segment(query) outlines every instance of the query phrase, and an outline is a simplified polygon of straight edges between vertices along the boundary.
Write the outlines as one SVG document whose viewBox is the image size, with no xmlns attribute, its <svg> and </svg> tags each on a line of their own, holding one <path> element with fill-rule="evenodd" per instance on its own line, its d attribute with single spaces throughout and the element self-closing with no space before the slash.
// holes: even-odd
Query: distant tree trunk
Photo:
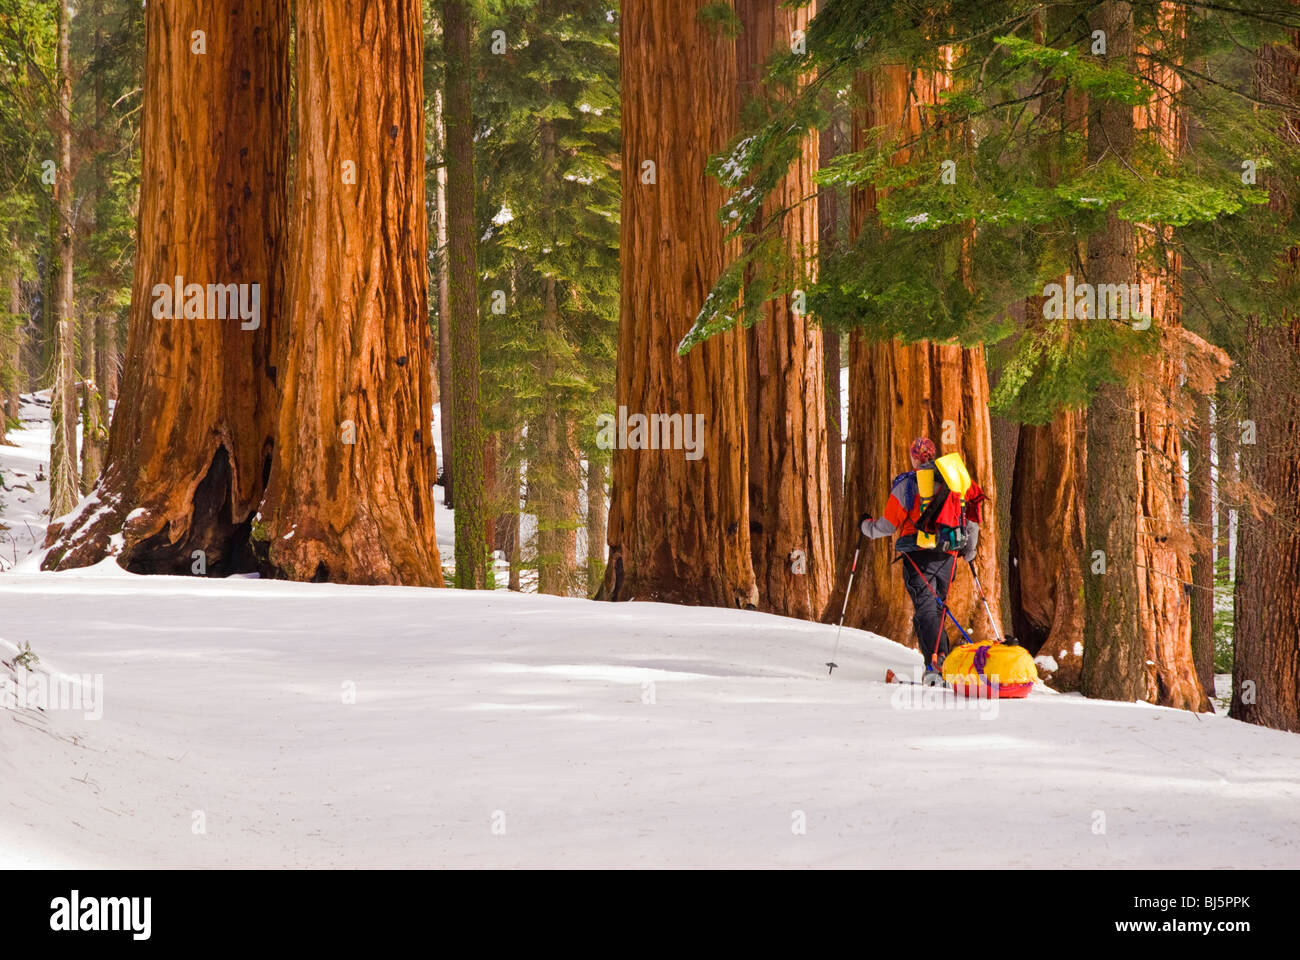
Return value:
<svg viewBox="0 0 1300 960">
<path fill-rule="evenodd" d="M 1236 591 L 1232 718 L 1300 733 L 1300 438 L 1295 425 L 1300 422 L 1300 315 L 1294 315 L 1279 324 L 1251 318 L 1243 361 L 1247 417 L 1255 422 L 1255 444 L 1241 444 L 1242 478 L 1254 485 L 1256 504 L 1272 503 L 1273 513 L 1240 511 Z M 1285 137 L 1295 144 L 1300 126 L 1300 66 L 1292 51 L 1300 45 L 1300 31 L 1290 32 L 1291 51 L 1277 45 L 1266 46 L 1259 56 L 1258 82 L 1268 99 L 1288 104 Z M 1270 184 L 1270 207 L 1287 214 L 1293 201 L 1285 185 Z M 1300 276 L 1300 248 L 1291 249 L 1287 267 L 1291 284 Z"/>
<path fill-rule="evenodd" d="M 444 49 L 447 62 L 444 111 L 446 137 L 449 305 L 452 375 L 451 391 L 454 407 L 451 460 L 455 472 L 455 586 L 478 590 L 486 586 L 487 534 L 487 510 L 484 465 L 485 436 L 482 425 L 479 390 L 480 368 L 477 242 L 474 207 L 475 190 L 472 89 L 472 8 L 466 0 L 442 0 Z"/>
<path fill-rule="evenodd" d="M 82 357 L 82 415 L 81 488 L 86 493 L 95 485 L 102 470 L 107 445 L 108 407 L 104 394 L 102 351 L 104 306 L 101 295 L 93 297 L 93 305 L 83 309 L 81 323 Z M 104 93 L 102 72 L 97 72 L 93 83 L 96 129 L 103 129 L 107 110 Z M 93 210 L 99 207 L 99 194 L 107 190 L 102 154 L 96 151 L 94 164 L 95 180 Z M 104 35 L 100 25 L 103 19 L 102 3 L 97 0 L 91 7 L 91 14 L 97 24 L 94 41 L 96 50 L 103 49 Z"/>
<path fill-rule="evenodd" d="M 497 522 L 499 531 L 498 540 L 509 564 L 508 589 L 519 592 L 522 561 L 520 494 L 521 489 L 520 430 L 515 428 L 498 435 L 500 441 L 501 485 L 502 494 L 497 516 Z"/>
<path fill-rule="evenodd" d="M 99 366 L 97 346 L 98 309 L 93 307 L 86 310 L 81 318 L 82 366 L 81 416 L 82 430 L 80 480 L 82 493 L 88 492 L 97 480 L 102 467 L 102 454 L 107 423 L 101 417 L 100 390 L 96 375 Z"/>
<path fill-rule="evenodd" d="M 553 276 L 543 276 L 538 371 L 544 397 L 528 430 L 534 452 L 529 462 L 527 482 L 529 511 L 536 517 L 535 557 L 538 593 L 569 596 L 578 584 L 577 558 L 578 495 L 581 482 L 579 454 L 573 440 L 571 419 L 565 407 L 564 387 L 556 381 L 558 369 L 556 357 L 563 352 L 558 284 Z M 547 246 L 554 246 L 559 227 L 556 216 L 558 177 L 555 129 L 549 120 L 539 120 L 539 162 L 538 179 L 543 199 L 541 219 L 537 226 Z"/>
<path fill-rule="evenodd" d="M 437 355 L 440 413 L 440 442 L 442 454 L 441 472 L 445 507 L 454 507 L 454 475 L 452 467 L 453 440 L 452 435 L 454 420 L 452 380 L 451 317 L 448 260 L 446 135 L 442 107 L 442 92 L 436 89 L 433 93 L 435 136 L 440 161 L 435 178 L 435 212 L 437 252 L 435 258 L 437 277 L 438 348 Z"/>
<path fill-rule="evenodd" d="M 546 348 L 560 337 L 556 282 L 551 276 L 542 279 L 541 352 L 539 372 L 543 389 L 552 399 L 545 401 L 530 427 L 535 454 L 528 464 L 528 509 L 536 518 L 535 561 L 538 575 L 537 588 L 539 593 L 565 595 L 572 593 L 577 581 L 576 558 L 580 465 L 569 419 L 563 407 L 553 399 L 556 370 L 553 351 Z M 549 123 L 542 122 L 542 148 L 544 176 L 550 171 L 553 161 L 553 131 Z"/>
<path fill-rule="evenodd" d="M 1208 692 L 1214 691 L 1214 570 L 1213 531 L 1214 509 L 1212 488 L 1211 443 L 1213 433 L 1210 418 L 1210 397 L 1202 393 L 1196 398 L 1193 440 L 1188 449 L 1189 471 L 1189 518 L 1193 534 L 1192 579 L 1192 652 L 1201 685 Z"/>
<path fill-rule="evenodd" d="M 586 533 L 587 545 L 586 568 L 587 572 L 586 587 L 588 596 L 594 596 L 599 589 L 605 568 L 605 551 L 607 527 L 606 470 L 604 463 L 593 459 L 589 453 L 586 474 Z"/>
<path fill-rule="evenodd" d="M 483 434 L 483 477 L 485 500 L 484 518 L 485 538 L 485 562 L 490 565 L 491 561 L 486 555 L 502 548 L 498 521 L 501 505 L 502 490 L 498 469 L 501 441 L 499 433 L 484 429 Z"/>
<path fill-rule="evenodd" d="M 4 397 L 0 398 L 3 402 L 3 412 L 10 417 L 18 418 L 21 400 L 22 378 L 21 349 L 26 318 L 23 309 L 22 286 L 19 267 L 14 264 L 8 278 L 8 304 L 11 317 L 10 339 L 6 343 L 12 379 L 7 383 Z"/>
<path fill-rule="evenodd" d="M 56 257 L 51 314 L 55 327 L 54 379 L 51 397 L 50 518 L 58 518 L 71 511 L 79 500 L 77 425 L 78 421 L 75 363 L 76 341 L 73 315 L 73 236 L 75 228 L 72 192 L 71 139 L 70 10 L 67 0 L 57 0 L 57 107 L 53 125 L 59 161 L 54 193 L 54 205 L 57 221 Z"/>
<path fill-rule="evenodd" d="M 1220 384 L 1215 403 L 1216 461 L 1216 564 L 1222 563 L 1230 577 L 1233 573 L 1232 528 L 1234 505 L 1238 500 L 1239 471 L 1237 467 L 1237 458 L 1240 417 L 1239 403 L 1236 395 L 1238 378 Z"/>
<path fill-rule="evenodd" d="M 119 332 L 120 325 L 117 313 L 104 308 L 100 314 L 97 324 L 97 380 L 102 385 L 101 396 L 103 407 L 103 418 L 106 425 L 110 424 L 110 405 L 117 400 L 120 375 Z M 105 458 L 107 458 L 107 442 L 105 448 Z"/>
<path fill-rule="evenodd" d="M 1073 690 L 1079 687 L 1083 653 L 1082 593 L 1085 574 L 1083 489 L 1085 413 L 1068 410 L 1060 412 L 1050 424 L 1020 426 L 1011 499 L 1010 589 L 1014 634 L 1030 653 L 1051 656 L 1058 666 L 1051 679 L 1055 689 Z"/>
<path fill-rule="evenodd" d="M 93 375 L 96 387 L 94 416 L 99 425 L 100 438 L 99 447 L 99 459 L 95 477 L 96 481 L 103 468 L 103 463 L 107 453 L 107 440 L 111 414 L 108 391 L 111 381 L 115 379 L 116 358 L 115 341 L 115 317 L 107 305 L 101 304 L 95 314 L 93 328 L 95 347 Z"/>
<path fill-rule="evenodd" d="M 837 537 L 843 521 L 844 495 L 843 475 L 844 471 L 841 389 L 841 379 L 843 367 L 840 332 L 825 328 L 821 332 L 823 343 L 825 393 L 826 397 L 826 421 L 828 477 L 831 511 L 832 559 L 836 556 Z"/>
<path fill-rule="evenodd" d="M 272 445 L 277 397 L 272 350 L 280 309 L 287 152 L 288 16 L 285 6 L 272 0 L 250 0 L 232 8 L 187 0 L 148 4 L 137 251 L 126 367 L 96 506 L 68 524 L 50 527 L 46 569 L 85 566 L 115 552 L 114 535 L 122 533 L 119 564 L 139 573 L 215 574 L 254 569 L 248 531 L 261 498 Z M 209 320 L 202 287 L 185 302 L 198 307 L 201 317 L 155 317 L 155 307 L 166 308 L 178 275 L 184 284 L 260 284 L 260 313 L 255 329 L 239 317 Z M 192 53 L 192 30 L 205 30 L 206 54 Z M 155 295 L 155 285 L 166 285 L 167 295 Z"/>
<path fill-rule="evenodd" d="M 276 452 L 263 508 L 269 565 L 275 574 L 298 580 L 440 586 L 443 582 L 435 537 L 428 454 L 430 396 L 427 318 L 427 227 L 424 192 L 424 160 L 422 7 L 419 0 L 397 0 L 364 16 L 331 4 L 301 7 L 297 17 L 298 149 L 294 182 L 300 195 L 291 231 L 290 344 L 283 371 L 284 393 Z M 355 163 L 355 183 L 340 175 Z"/>
<path fill-rule="evenodd" d="M 1182 461 L 1182 427 L 1191 416 L 1182 395 L 1187 363 L 1187 339 L 1181 330 L 1181 266 L 1178 256 L 1156 245 L 1155 239 L 1145 234 L 1134 243 L 1140 264 L 1138 281 L 1152 284 L 1152 324 L 1162 332 L 1158 375 L 1139 378 L 1138 429 L 1140 516 L 1135 562 L 1139 575 L 1139 617 L 1145 646 L 1146 699 L 1159 705 L 1198 711 L 1212 709 L 1197 673 L 1191 638 L 1191 538 L 1183 514 L 1186 490 Z M 1150 61 L 1143 51 L 1146 75 L 1157 92 L 1150 102 L 1136 109 L 1135 125 L 1154 131 L 1154 139 L 1168 156 L 1177 157 L 1184 149 L 1186 121 L 1173 99 L 1183 84 L 1176 70 Z M 1164 38 L 1179 38 L 1185 33 L 1185 13 L 1166 3 L 1157 13 Z M 1172 231 L 1162 227 L 1164 241 L 1169 240 Z"/>
<path fill-rule="evenodd" d="M 787 295 L 764 304 L 764 317 L 747 331 L 749 463 L 748 482 L 751 547 L 761 610 L 812 620 L 822 615 L 834 576 L 831 542 L 832 520 L 829 483 L 825 403 L 826 389 L 821 334 L 798 308 L 793 296 Z M 810 11 L 789 9 L 766 0 L 740 0 L 737 5 L 742 28 L 736 43 L 741 102 L 761 93 L 763 70 L 771 55 L 788 52 L 793 33 L 807 29 Z M 761 222 L 778 216 L 782 221 L 780 233 L 794 262 L 815 268 L 818 223 L 813 178 L 817 165 L 818 140 L 810 137 L 777 190 L 764 205 Z M 795 572 L 796 550 L 800 555 L 799 572 Z"/>
<path fill-rule="evenodd" d="M 996 511 L 998 492 L 993 463 L 987 368 L 983 347 L 964 349 L 957 345 L 924 342 L 905 346 L 899 342 L 867 343 L 855 332 L 850 339 L 850 386 L 844 510 L 836 584 L 827 608 L 827 617 L 839 615 L 855 545 L 859 542 L 858 517 L 863 511 L 881 515 L 895 475 L 910 468 L 909 445 L 918 435 L 930 436 L 940 453 L 960 451 L 971 473 L 990 498 L 983 511 L 976 566 L 994 611 L 1000 610 L 1001 583 L 997 560 L 1000 536 Z M 864 544 L 845 622 L 913 645 L 912 610 L 890 540 Z M 854 118 L 854 146 L 860 148 L 868 131 L 883 126 L 919 134 L 922 104 L 935 101 L 947 84 L 947 77 L 915 73 L 902 66 L 885 66 L 863 80 L 863 111 Z M 978 601 L 971 577 L 963 565 L 954 574 L 948 601 L 954 614 L 979 637 L 992 637 L 993 631 Z M 876 196 L 870 190 L 853 192 L 850 228 L 854 237 L 876 212 Z"/>
<path fill-rule="evenodd" d="M 997 489 L 1003 493 L 992 506 L 997 515 L 998 529 L 1004 533 L 997 558 L 1000 580 L 1006 587 L 1002 592 L 1002 601 L 999 613 L 1003 628 L 1015 636 L 1012 600 L 1010 558 L 1010 543 L 1014 535 L 1012 523 L 1012 505 L 1014 490 L 1014 478 L 1020 429 L 1020 423 L 990 413 L 990 421 L 994 474 Z M 988 376 L 991 394 L 997 388 L 997 374 L 990 369 Z"/>
<path fill-rule="evenodd" d="M 1097 389 L 1086 419 L 1086 476 L 1084 501 L 1087 520 L 1084 585 L 1085 621 L 1081 690 L 1089 697 L 1129 701 L 1146 699 L 1144 652 L 1136 550 L 1138 534 L 1139 494 L 1136 483 L 1138 431 L 1136 401 L 1132 391 L 1122 383 L 1104 383 Z M 1087 279 L 1091 284 L 1137 282 L 1134 228 L 1110 209 L 1104 229 L 1087 240 Z M 1088 160 L 1091 167 L 1110 157 L 1122 164 L 1131 158 L 1134 142 L 1134 108 L 1116 100 L 1095 98 L 1089 107 Z M 1134 57 L 1132 10 L 1129 3 L 1107 0 L 1089 12 L 1088 27 L 1106 32 L 1108 62 L 1131 71 Z"/>
<path fill-rule="evenodd" d="M 828 474 L 831 505 L 831 557 L 836 558 L 839 552 L 838 535 L 843 523 L 844 489 L 844 455 L 842 421 L 841 376 L 843 367 L 840 331 L 823 327 L 821 333 L 823 342 Z M 840 219 L 842 215 L 839 188 L 822 186 L 818 194 L 818 248 L 820 264 L 825 264 L 838 245 Z M 837 118 L 820 134 L 818 166 L 824 166 L 841 152 L 844 138 L 841 119 Z M 819 0 L 818 7 L 819 12 L 826 0 Z"/>
<path fill-rule="evenodd" d="M 608 564 L 600 598 L 614 600 L 653 600 L 732 607 L 754 606 L 758 599 L 750 549 L 744 339 L 741 330 L 717 335 L 681 358 L 676 351 L 724 264 L 723 228 L 710 212 L 721 208 L 725 191 L 705 170 L 707 159 L 728 143 L 735 125 L 736 75 L 734 42 L 697 17 L 706 0 L 629 0 L 622 6 L 621 79 L 622 122 L 621 308 L 616 383 L 617 403 L 629 416 L 679 415 L 693 427 L 702 417 L 702 445 L 698 459 L 687 460 L 688 449 L 619 449 L 614 450 Z"/>
</svg>

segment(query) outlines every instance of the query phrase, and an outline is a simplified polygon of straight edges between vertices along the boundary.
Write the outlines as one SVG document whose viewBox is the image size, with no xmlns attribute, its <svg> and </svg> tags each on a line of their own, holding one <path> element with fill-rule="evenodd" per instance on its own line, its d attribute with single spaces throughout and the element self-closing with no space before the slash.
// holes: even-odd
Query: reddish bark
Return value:
<svg viewBox="0 0 1300 960">
<path fill-rule="evenodd" d="M 137 254 L 125 364 L 105 465 L 90 508 L 49 529 L 45 569 L 79 568 L 118 552 L 118 563 L 137 573 L 189 573 L 197 571 L 194 551 L 201 551 L 209 575 L 253 568 L 248 527 L 262 495 L 274 432 L 277 401 L 274 346 L 280 321 L 287 156 L 288 12 L 282 3 L 261 0 L 225 7 L 189 0 L 163 0 L 146 6 L 146 70 L 141 148 L 142 165 Z M 181 275 L 187 283 L 260 284 L 260 324 L 245 330 L 241 319 L 155 318 L 153 285 L 172 282 Z M 191 31 L 205 30 L 206 54 L 193 53 Z"/>
<path fill-rule="evenodd" d="M 788 294 L 765 303 L 763 318 L 747 332 L 749 460 L 748 489 L 753 565 L 758 585 L 760 610 L 814 620 L 823 612 L 833 579 L 831 540 L 832 524 L 827 452 L 825 376 L 821 334 Z M 770 229 L 773 218 L 780 218 L 779 232 L 794 262 L 814 268 L 817 245 L 818 215 L 812 178 L 818 163 L 818 141 L 810 137 L 778 188 L 769 197 L 754 229 Z M 741 25 L 737 48 L 741 100 L 760 94 L 763 67 L 774 53 L 788 51 L 791 35 L 808 27 L 808 9 L 792 10 L 764 0 L 742 0 L 737 4 Z"/>
<path fill-rule="evenodd" d="M 724 201 L 724 189 L 706 173 L 706 160 L 729 142 L 735 123 L 736 75 L 734 43 L 698 16 L 705 0 L 630 0 L 621 8 L 622 190 L 621 229 L 622 278 L 616 398 L 628 414 L 704 417 L 702 457 L 688 461 L 684 449 L 616 449 L 613 456 L 608 565 L 599 597 L 615 600 L 640 599 L 734 607 L 754 605 L 758 600 L 751 555 L 746 480 L 748 469 L 744 338 L 740 330 L 717 335 L 682 357 L 676 352 L 725 261 L 722 226 L 712 214 Z"/>
</svg>

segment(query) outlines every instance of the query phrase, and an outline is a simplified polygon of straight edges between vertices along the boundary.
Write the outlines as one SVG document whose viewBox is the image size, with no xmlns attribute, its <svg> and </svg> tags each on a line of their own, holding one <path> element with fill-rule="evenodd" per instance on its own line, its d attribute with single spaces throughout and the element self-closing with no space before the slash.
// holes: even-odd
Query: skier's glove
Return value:
<svg viewBox="0 0 1300 960">
<path fill-rule="evenodd" d="M 979 525 L 973 521 L 967 521 L 965 528 L 967 535 L 967 542 L 965 547 L 962 552 L 962 559 L 972 563 L 976 555 L 979 536 Z"/>
</svg>

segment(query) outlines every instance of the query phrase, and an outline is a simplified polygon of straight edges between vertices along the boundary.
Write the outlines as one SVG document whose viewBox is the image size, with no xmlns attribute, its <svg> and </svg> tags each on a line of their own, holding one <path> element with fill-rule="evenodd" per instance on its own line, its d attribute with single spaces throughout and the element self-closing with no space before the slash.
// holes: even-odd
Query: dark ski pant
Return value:
<svg viewBox="0 0 1300 960">
<path fill-rule="evenodd" d="M 954 555 L 935 550 L 916 550 L 906 552 L 901 559 L 905 584 L 914 608 L 913 626 L 927 670 L 931 668 L 931 659 L 938 641 L 939 664 L 949 651 L 949 646 L 943 609 L 930 587 L 946 602 L 955 565 Z"/>
</svg>

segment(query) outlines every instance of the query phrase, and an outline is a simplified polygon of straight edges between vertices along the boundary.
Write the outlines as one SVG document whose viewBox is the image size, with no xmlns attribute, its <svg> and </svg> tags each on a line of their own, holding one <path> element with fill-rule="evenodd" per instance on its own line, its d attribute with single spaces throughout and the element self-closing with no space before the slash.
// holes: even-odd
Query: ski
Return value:
<svg viewBox="0 0 1300 960">
<path fill-rule="evenodd" d="M 885 683 L 893 683 L 937 687 L 947 689 L 951 688 L 947 681 L 940 679 L 933 683 L 928 683 L 921 681 L 903 679 L 891 669 L 887 669 L 885 679 Z"/>
</svg>

